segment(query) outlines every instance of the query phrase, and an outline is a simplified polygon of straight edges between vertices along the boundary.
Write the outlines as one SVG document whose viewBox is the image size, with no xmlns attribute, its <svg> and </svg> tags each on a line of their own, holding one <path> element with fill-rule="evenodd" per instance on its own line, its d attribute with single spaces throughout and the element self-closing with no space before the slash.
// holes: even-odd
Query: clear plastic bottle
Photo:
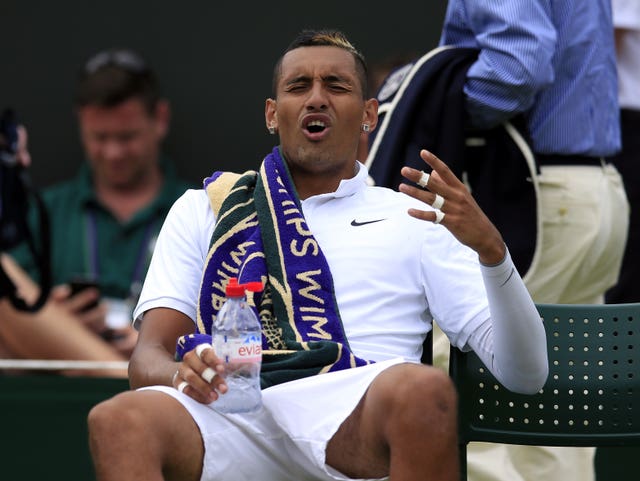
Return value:
<svg viewBox="0 0 640 481">
<path fill-rule="evenodd" d="M 227 300 L 221 308 L 212 329 L 212 341 L 215 352 L 220 357 L 225 360 L 226 382 L 229 390 L 210 405 L 220 412 L 248 412 L 258 410 L 262 405 L 262 399 L 260 385 L 260 372 L 262 356 L 261 325 L 253 309 L 248 305 L 245 294 L 246 290 L 255 292 L 262 290 L 262 283 L 258 282 L 243 284 L 238 284 L 237 278 L 230 278 L 226 287 L 226 294 Z"/>
</svg>

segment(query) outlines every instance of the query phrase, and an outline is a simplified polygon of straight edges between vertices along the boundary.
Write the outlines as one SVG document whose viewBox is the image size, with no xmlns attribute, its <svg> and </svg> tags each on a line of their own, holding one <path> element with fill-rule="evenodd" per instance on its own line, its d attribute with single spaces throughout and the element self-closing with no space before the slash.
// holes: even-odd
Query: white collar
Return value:
<svg viewBox="0 0 640 481">
<path fill-rule="evenodd" d="M 357 170 L 356 175 L 350 178 L 341 180 L 337 189 L 333 192 L 315 195 L 305 199 L 305 201 L 310 199 L 331 198 L 341 198 L 353 195 L 367 187 L 369 175 L 368 174 L 368 170 L 365 165 L 358 161 L 356 161 L 355 167 Z"/>
</svg>

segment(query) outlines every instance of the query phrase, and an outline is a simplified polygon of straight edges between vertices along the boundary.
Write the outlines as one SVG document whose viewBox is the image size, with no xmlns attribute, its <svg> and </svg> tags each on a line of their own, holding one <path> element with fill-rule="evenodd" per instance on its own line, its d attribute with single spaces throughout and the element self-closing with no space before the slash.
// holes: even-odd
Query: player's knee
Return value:
<svg viewBox="0 0 640 481">
<path fill-rule="evenodd" d="M 394 374 L 395 379 L 390 395 L 392 399 L 389 408 L 389 412 L 392 418 L 389 423 L 403 429 L 415 429 L 421 431 L 438 426 L 454 429 L 457 417 L 457 397 L 455 388 L 449 376 L 441 370 L 423 365 L 404 364 L 400 366 Z"/>
<path fill-rule="evenodd" d="M 407 404 L 407 408 L 412 408 L 421 409 L 428 405 L 431 405 L 439 410 L 455 410 L 456 400 L 456 390 L 449 376 L 442 370 L 427 366 L 421 365 L 411 366 L 411 371 L 407 373 L 401 387 L 402 392 L 400 396 Z"/>
<path fill-rule="evenodd" d="M 112 398 L 102 402 L 93 407 L 90 411 L 87 418 L 87 422 L 90 439 L 94 440 L 98 439 L 103 442 L 107 442 L 111 439 L 116 438 L 122 434 L 124 430 L 132 429 L 136 425 L 137 417 L 134 410 L 125 408 L 125 403 L 128 393 L 122 393 Z"/>
</svg>

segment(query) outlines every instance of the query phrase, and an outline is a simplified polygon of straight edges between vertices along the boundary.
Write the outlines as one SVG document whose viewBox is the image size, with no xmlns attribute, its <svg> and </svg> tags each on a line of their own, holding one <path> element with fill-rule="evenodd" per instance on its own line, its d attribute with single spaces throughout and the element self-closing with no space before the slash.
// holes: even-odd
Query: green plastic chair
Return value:
<svg viewBox="0 0 640 481">
<path fill-rule="evenodd" d="M 457 387 L 459 396 L 459 439 L 461 479 L 467 481 L 466 445 L 473 441 L 528 445 L 565 446 L 640 446 L 640 304 L 587 305 L 537 304 L 546 329 L 549 358 L 549 377 L 540 392 L 534 395 L 523 395 L 512 393 L 499 384 L 474 353 L 463 353 L 453 347 L 451 351 L 450 373 Z"/>
</svg>

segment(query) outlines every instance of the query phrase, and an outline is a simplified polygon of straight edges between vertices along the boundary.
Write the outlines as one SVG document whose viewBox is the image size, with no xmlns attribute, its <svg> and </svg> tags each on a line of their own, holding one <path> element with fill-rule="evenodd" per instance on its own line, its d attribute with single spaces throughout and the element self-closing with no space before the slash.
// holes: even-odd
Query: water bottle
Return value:
<svg viewBox="0 0 640 481">
<path fill-rule="evenodd" d="M 212 329 L 212 344 L 217 355 L 225 361 L 225 379 L 229 390 L 212 403 L 212 407 L 219 411 L 229 413 L 254 411 L 262 407 L 262 401 L 260 385 L 260 372 L 262 356 L 261 325 L 254 311 L 248 304 L 246 300 L 245 291 L 251 291 L 256 292 L 262 290 L 262 282 L 239 284 L 237 278 L 230 278 L 226 287 L 226 301 L 219 311 Z"/>
</svg>

